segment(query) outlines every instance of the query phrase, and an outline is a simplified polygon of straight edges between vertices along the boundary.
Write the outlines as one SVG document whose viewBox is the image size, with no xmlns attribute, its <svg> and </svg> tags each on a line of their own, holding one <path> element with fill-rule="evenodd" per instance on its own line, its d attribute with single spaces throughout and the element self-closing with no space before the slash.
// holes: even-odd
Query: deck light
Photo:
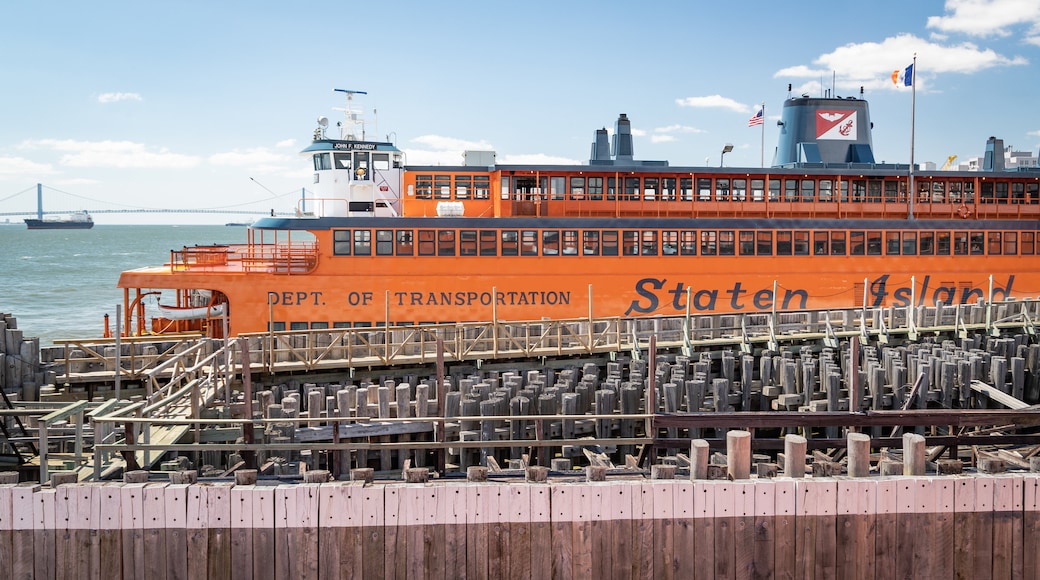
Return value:
<svg viewBox="0 0 1040 580">
<path fill-rule="evenodd" d="M 720 157 L 720 167 L 723 167 L 724 157 L 725 154 L 733 150 L 733 144 L 728 143 L 723 146 Z"/>
</svg>

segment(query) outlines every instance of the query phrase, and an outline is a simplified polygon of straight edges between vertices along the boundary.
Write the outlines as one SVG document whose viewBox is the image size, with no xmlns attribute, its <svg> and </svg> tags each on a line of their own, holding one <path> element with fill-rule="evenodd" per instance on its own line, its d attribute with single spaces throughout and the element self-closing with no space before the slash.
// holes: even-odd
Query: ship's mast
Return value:
<svg viewBox="0 0 1040 580">
<path fill-rule="evenodd" d="M 364 131 L 364 122 L 359 117 L 360 110 L 355 111 L 353 107 L 353 98 L 355 94 L 368 95 L 365 91 L 341 89 L 334 89 L 335 92 L 341 92 L 346 94 L 346 105 L 344 109 L 334 109 L 337 110 L 343 110 L 345 114 L 345 120 L 340 128 L 340 139 L 345 140 L 364 140 L 365 136 Z M 360 127 L 360 137 L 358 134 L 358 127 Z"/>
</svg>

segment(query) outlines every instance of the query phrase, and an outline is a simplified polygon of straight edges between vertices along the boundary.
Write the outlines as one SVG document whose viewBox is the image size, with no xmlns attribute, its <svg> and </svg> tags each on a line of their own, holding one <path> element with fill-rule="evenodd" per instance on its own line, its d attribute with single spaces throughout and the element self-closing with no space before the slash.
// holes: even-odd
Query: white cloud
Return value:
<svg viewBox="0 0 1040 580">
<path fill-rule="evenodd" d="M 1027 132 L 1027 135 L 1032 136 L 1040 136 L 1040 130 L 1035 130 L 1037 131 L 1033 131 Z"/>
<path fill-rule="evenodd" d="M 774 78 L 781 78 L 790 77 L 794 78 L 815 77 L 819 77 L 825 74 L 828 74 L 828 71 L 820 70 L 816 70 L 804 65 L 798 65 L 782 69 L 774 73 Z"/>
<path fill-rule="evenodd" d="M 643 137 L 647 135 L 647 131 L 642 129 L 632 128 L 631 129 L 631 134 L 636 137 Z"/>
<path fill-rule="evenodd" d="M 137 93 L 110 92 L 108 93 L 103 93 L 98 96 L 98 102 L 104 104 L 122 101 L 132 100 L 135 101 L 142 101 L 141 95 Z"/>
<path fill-rule="evenodd" d="M 1040 35 L 1035 35 L 1024 38 L 1024 42 L 1037 46 L 1040 46 Z"/>
<path fill-rule="evenodd" d="M 1040 26 L 1040 3 L 1035 0 L 947 0 L 945 5 L 946 15 L 928 17 L 927 26 L 943 32 L 963 33 L 972 36 L 1010 36 L 1009 28 L 1022 24 L 1031 24 L 1034 31 Z"/>
<path fill-rule="evenodd" d="M 704 130 L 694 127 L 677 124 L 653 129 L 655 133 L 659 134 L 682 133 L 705 133 Z"/>
<path fill-rule="evenodd" d="M 38 163 L 21 157 L 0 157 L 0 176 L 22 175 L 31 174 L 29 175 L 53 174 L 54 170 L 50 165 Z"/>
<path fill-rule="evenodd" d="M 60 179 L 55 181 L 53 185 L 66 186 L 93 185 L 100 183 L 98 180 L 86 178 L 70 178 L 68 179 Z"/>
<path fill-rule="evenodd" d="M 20 147 L 28 149 L 47 149 L 64 154 L 60 157 L 59 164 L 72 167 L 105 167 L 126 169 L 131 168 L 169 168 L 178 169 L 198 166 L 201 161 L 200 157 L 173 153 L 164 148 L 157 149 L 149 148 L 143 144 L 126 141 L 87 141 L 42 139 L 24 142 Z"/>
<path fill-rule="evenodd" d="M 697 97 L 689 97 L 676 99 L 676 102 L 679 106 L 701 108 L 721 108 L 743 113 L 751 110 L 750 106 L 736 101 L 727 97 L 716 94 L 716 95 Z"/>
<path fill-rule="evenodd" d="M 901 34 L 878 42 L 850 43 L 818 57 L 813 64 L 829 72 L 823 76 L 818 71 L 802 65 L 782 69 L 775 75 L 807 79 L 823 77 L 829 82 L 833 73 L 836 90 L 856 90 L 861 86 L 874 89 L 883 88 L 895 88 L 891 81 L 892 70 L 904 68 L 912 62 L 913 56 L 917 54 L 918 70 L 918 89 L 922 88 L 921 80 L 941 73 L 957 73 L 968 74 L 999 66 L 1016 66 L 1029 64 L 1024 57 L 1008 57 L 967 42 L 954 45 L 939 44 L 908 34 Z M 811 83 L 807 83 L 800 88 L 809 89 Z"/>
<path fill-rule="evenodd" d="M 515 154 L 511 155 L 504 155 L 496 159 L 496 162 L 500 164 L 521 164 L 544 165 L 574 165 L 584 163 L 584 162 L 568 158 L 541 154 Z"/>
<path fill-rule="evenodd" d="M 263 148 L 255 148 L 244 150 L 238 150 L 222 153 L 213 154 L 208 159 L 209 163 L 214 165 L 240 167 L 250 167 L 275 166 L 284 164 L 294 160 L 292 157 L 282 154 L 273 152 Z"/>
<path fill-rule="evenodd" d="M 424 135 L 412 139 L 411 142 L 418 144 L 437 151 L 457 151 L 461 152 L 467 150 L 489 150 L 494 149 L 492 145 L 484 141 L 476 142 L 468 141 L 454 138 L 435 135 Z"/>
<path fill-rule="evenodd" d="M 678 140 L 674 135 L 666 134 L 656 134 L 651 137 L 651 143 L 661 143 L 674 142 Z"/>
<path fill-rule="evenodd" d="M 294 148 L 296 145 L 296 139 L 290 138 L 278 142 L 275 145 L 276 148 Z"/>
</svg>

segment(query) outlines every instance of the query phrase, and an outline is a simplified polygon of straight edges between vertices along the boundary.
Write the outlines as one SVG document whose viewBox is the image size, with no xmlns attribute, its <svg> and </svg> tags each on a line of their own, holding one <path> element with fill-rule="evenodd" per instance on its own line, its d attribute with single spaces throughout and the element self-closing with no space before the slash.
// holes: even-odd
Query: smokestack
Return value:
<svg viewBox="0 0 1040 580">
<path fill-rule="evenodd" d="M 621 113 L 616 123 L 613 147 L 613 155 L 616 160 L 633 160 L 633 144 L 631 130 L 631 126 L 626 114 Z"/>
<path fill-rule="evenodd" d="M 590 161 L 610 161 L 610 148 L 608 138 L 608 133 L 606 128 L 596 130 L 592 144 Z"/>
</svg>

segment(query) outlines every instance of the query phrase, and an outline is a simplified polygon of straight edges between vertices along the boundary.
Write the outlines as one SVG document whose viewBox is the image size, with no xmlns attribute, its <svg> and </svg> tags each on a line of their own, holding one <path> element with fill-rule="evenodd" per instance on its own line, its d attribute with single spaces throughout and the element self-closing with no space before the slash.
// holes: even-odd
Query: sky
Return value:
<svg viewBox="0 0 1040 580">
<path fill-rule="evenodd" d="M 982 154 L 987 137 L 996 136 L 1015 149 L 1036 152 L 1040 146 L 1040 3 L 1036 0 L 828 0 L 715 2 L 582 0 L 506 2 L 470 1 L 324 2 L 223 1 L 132 2 L 55 0 L 47 2 L 4 2 L 0 24 L 0 212 L 34 209 L 36 182 L 61 210 L 96 208 L 290 209 L 313 178 L 308 160 L 298 153 L 309 144 L 319 116 L 340 120 L 343 97 L 334 88 L 367 91 L 356 104 L 364 110 L 369 137 L 389 138 L 405 151 L 410 164 L 460 164 L 464 149 L 495 149 L 499 163 L 586 163 L 596 128 L 612 128 L 620 112 L 632 121 L 636 159 L 667 160 L 673 166 L 717 165 L 724 143 L 734 144 L 725 165 L 759 167 L 764 148 L 766 165 L 771 162 L 781 107 L 790 94 L 864 96 L 870 104 L 876 160 L 908 163 L 911 149 L 911 88 L 893 85 L 890 74 L 917 59 L 914 157 L 941 166 L 951 154 L 963 161 Z M 234 215 L 99 214 L 96 223 L 224 223 Z M 765 135 L 746 122 L 764 103 Z"/>
</svg>

